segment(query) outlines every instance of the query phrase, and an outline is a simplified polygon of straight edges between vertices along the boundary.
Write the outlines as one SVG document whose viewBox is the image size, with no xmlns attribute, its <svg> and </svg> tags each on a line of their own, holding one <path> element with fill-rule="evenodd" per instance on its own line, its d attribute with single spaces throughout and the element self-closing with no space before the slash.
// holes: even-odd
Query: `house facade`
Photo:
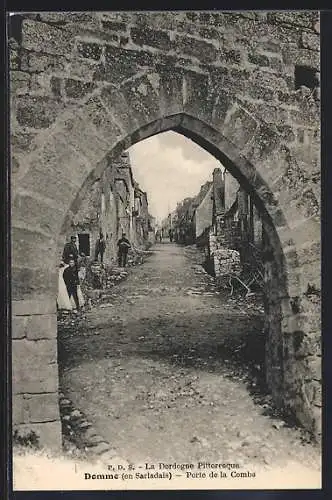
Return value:
<svg viewBox="0 0 332 500">
<path fill-rule="evenodd" d="M 115 159 L 108 159 L 107 167 L 102 175 L 96 178 L 91 188 L 84 196 L 77 213 L 70 215 L 70 220 L 63 238 L 63 245 L 72 235 L 76 235 L 79 252 L 91 259 L 95 259 L 96 243 L 101 232 L 106 241 L 106 249 L 104 257 L 104 263 L 116 263 L 117 255 L 117 242 L 124 232 L 134 247 L 144 247 L 149 238 L 149 221 L 151 217 L 148 211 L 148 202 L 147 193 L 142 190 L 134 178 L 130 162 L 129 152 L 124 152 L 121 156 Z"/>
</svg>

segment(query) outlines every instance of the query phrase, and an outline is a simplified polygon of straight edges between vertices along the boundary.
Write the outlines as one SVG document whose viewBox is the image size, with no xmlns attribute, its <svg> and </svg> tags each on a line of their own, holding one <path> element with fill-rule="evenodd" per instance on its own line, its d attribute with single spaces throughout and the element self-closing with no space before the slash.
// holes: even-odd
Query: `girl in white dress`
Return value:
<svg viewBox="0 0 332 500">
<path fill-rule="evenodd" d="M 58 292 L 57 303 L 58 309 L 63 310 L 72 310 L 73 308 L 72 302 L 69 297 L 65 283 L 63 278 L 63 274 L 64 270 L 68 267 L 68 264 L 61 264 L 60 267 L 59 271 L 58 284 Z"/>
</svg>

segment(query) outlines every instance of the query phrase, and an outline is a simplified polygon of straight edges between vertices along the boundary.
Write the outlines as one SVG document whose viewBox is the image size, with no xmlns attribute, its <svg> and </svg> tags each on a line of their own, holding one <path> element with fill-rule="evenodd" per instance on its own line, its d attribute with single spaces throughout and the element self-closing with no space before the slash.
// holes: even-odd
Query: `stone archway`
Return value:
<svg viewBox="0 0 332 500">
<path fill-rule="evenodd" d="M 293 410 L 299 420 L 311 431 L 319 434 L 320 328 L 319 302 L 310 294 L 310 290 L 320 290 L 319 255 L 320 229 L 314 185 L 303 183 L 299 159 L 288 145 L 283 132 L 272 123 L 265 120 L 260 109 L 261 103 L 244 102 L 238 98 L 239 85 L 243 87 L 245 75 L 234 74 L 233 80 L 215 68 L 210 69 L 209 82 L 200 71 L 183 70 L 170 60 L 153 62 L 152 56 L 143 63 L 148 67 L 118 84 L 104 82 L 97 87 L 91 86 L 79 101 L 58 101 L 60 107 L 54 110 L 52 117 L 36 135 L 29 153 L 25 155 L 12 180 L 12 243 L 13 391 L 14 425 L 22 429 L 35 429 L 45 444 L 59 445 L 61 436 L 57 395 L 56 289 L 57 283 L 56 266 L 57 242 L 68 211 L 77 207 L 92 178 L 105 168 L 107 155 L 117 155 L 138 141 L 160 132 L 172 129 L 189 137 L 223 162 L 226 167 L 252 195 L 268 226 L 276 267 L 271 278 L 269 299 L 270 309 L 270 336 L 271 352 L 278 352 L 277 359 L 283 359 L 282 394 L 276 380 L 281 377 L 273 372 L 279 366 L 270 366 L 270 383 L 273 394 Z M 12 109 L 14 130 L 18 122 L 34 123 L 29 113 L 44 112 L 45 98 L 29 97 L 28 105 L 14 92 Z M 119 58 L 125 64 L 132 55 L 131 50 L 120 49 Z M 29 30 L 40 22 L 27 20 L 26 36 L 29 41 Z M 275 328 L 275 316 L 280 316 L 280 333 Z M 19 157 L 17 146 L 12 146 L 12 157 Z M 314 109 L 309 109 L 313 122 Z M 272 347 L 275 337 L 279 342 Z M 63 36 L 64 30 L 54 36 Z"/>
</svg>

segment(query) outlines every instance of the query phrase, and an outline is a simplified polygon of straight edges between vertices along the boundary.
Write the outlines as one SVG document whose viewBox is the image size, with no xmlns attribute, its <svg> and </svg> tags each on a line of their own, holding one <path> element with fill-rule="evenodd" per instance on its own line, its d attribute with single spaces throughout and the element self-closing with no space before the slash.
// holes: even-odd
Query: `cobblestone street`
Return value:
<svg viewBox="0 0 332 500">
<path fill-rule="evenodd" d="M 245 366 L 236 361 L 236 355 L 249 337 L 258 339 L 263 325 L 262 308 L 252 303 L 231 299 L 229 295 L 217 293 L 212 279 L 189 257 L 186 248 L 167 243 L 154 246 L 152 256 L 142 265 L 130 271 L 128 279 L 114 288 L 108 302 L 96 306 L 87 312 L 83 327 L 74 333 L 59 331 L 60 388 L 86 416 L 100 434 L 110 443 L 117 456 L 134 463 L 199 460 L 236 462 L 253 470 L 257 467 L 283 466 L 292 461 L 319 470 L 319 450 L 301 440 L 301 431 L 288 427 L 279 416 L 268 416 L 269 402 L 255 388 L 255 377 L 251 376 Z M 258 364 L 262 355 L 259 340 L 246 358 L 255 356 Z"/>
</svg>

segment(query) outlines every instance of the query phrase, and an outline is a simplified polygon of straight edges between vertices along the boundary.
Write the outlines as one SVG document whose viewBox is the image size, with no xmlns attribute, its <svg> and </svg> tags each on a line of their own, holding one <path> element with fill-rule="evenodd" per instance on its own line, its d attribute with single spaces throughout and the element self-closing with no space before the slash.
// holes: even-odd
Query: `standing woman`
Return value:
<svg viewBox="0 0 332 500">
<path fill-rule="evenodd" d="M 64 264 L 63 261 L 60 265 L 59 271 L 58 282 L 58 287 L 57 306 L 59 310 L 66 310 L 71 311 L 72 309 L 72 305 L 70 299 L 65 282 L 64 281 L 63 274 L 65 270 L 68 266 L 68 264 Z"/>
</svg>

